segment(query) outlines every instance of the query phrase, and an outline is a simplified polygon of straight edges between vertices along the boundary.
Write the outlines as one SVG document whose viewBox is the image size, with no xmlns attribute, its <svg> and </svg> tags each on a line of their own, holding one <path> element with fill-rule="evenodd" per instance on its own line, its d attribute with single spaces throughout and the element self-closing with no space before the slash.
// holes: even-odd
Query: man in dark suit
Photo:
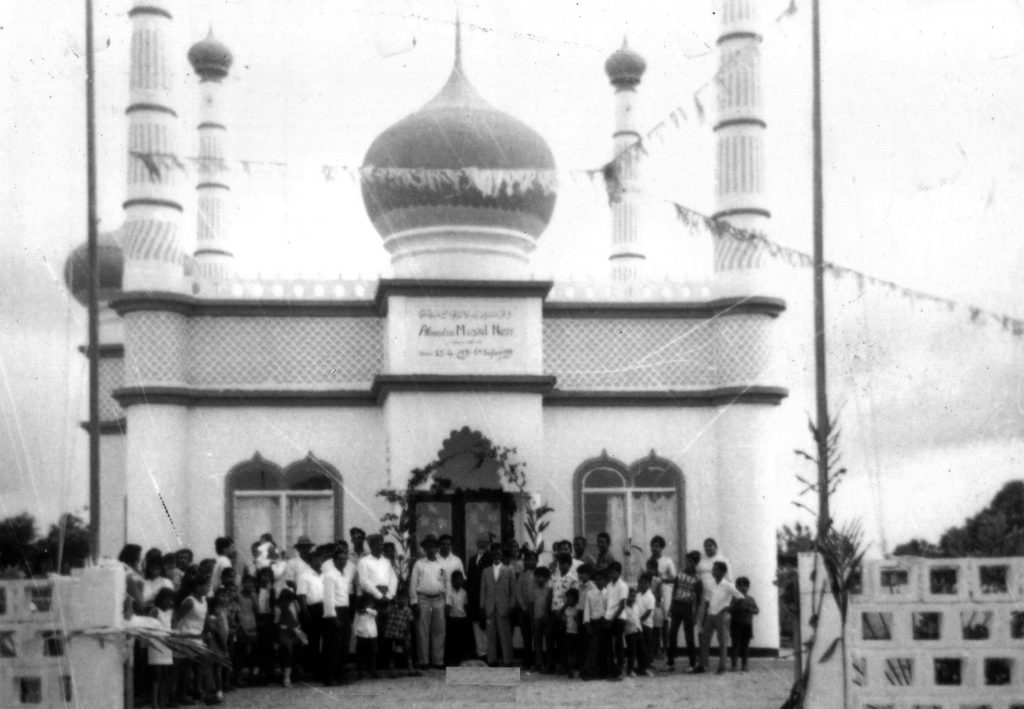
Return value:
<svg viewBox="0 0 1024 709">
<path fill-rule="evenodd" d="M 486 653 L 486 637 L 482 631 L 482 624 L 483 618 L 480 614 L 480 599 L 481 573 L 484 568 L 491 566 L 491 561 L 487 554 L 489 539 L 485 536 L 476 538 L 476 554 L 468 559 L 467 570 L 467 598 L 468 602 L 467 613 L 471 620 L 475 621 L 473 625 L 476 642 L 476 657 L 483 657 Z"/>
<path fill-rule="evenodd" d="M 498 651 L 500 647 L 503 666 L 513 665 L 511 615 L 515 602 L 515 574 L 510 565 L 511 555 L 507 550 L 502 553 L 500 560 L 495 559 L 492 567 L 483 569 L 481 573 L 480 596 L 480 611 L 486 626 L 487 650 L 487 663 L 492 666 L 498 666 Z"/>
</svg>

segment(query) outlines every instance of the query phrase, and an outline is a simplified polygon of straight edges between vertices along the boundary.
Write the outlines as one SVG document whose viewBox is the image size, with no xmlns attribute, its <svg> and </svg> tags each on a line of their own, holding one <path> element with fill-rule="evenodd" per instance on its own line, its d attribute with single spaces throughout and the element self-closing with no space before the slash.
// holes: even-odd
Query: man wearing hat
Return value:
<svg viewBox="0 0 1024 709">
<path fill-rule="evenodd" d="M 432 667 L 436 669 L 443 669 L 445 648 L 446 599 L 449 581 L 444 563 L 438 557 L 438 539 L 432 534 L 426 536 L 420 545 L 426 555 L 416 560 L 412 572 L 409 591 L 410 605 L 417 618 L 417 637 L 418 663 L 421 669 Z"/>
</svg>

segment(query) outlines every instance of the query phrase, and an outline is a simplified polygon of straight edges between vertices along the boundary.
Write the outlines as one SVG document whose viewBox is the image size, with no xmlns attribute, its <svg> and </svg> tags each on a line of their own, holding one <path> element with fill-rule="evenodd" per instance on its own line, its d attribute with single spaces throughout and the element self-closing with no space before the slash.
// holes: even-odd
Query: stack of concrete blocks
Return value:
<svg viewBox="0 0 1024 709">
<path fill-rule="evenodd" d="M 0 707 L 43 707 L 47 709 L 61 707 L 122 707 L 124 702 L 124 671 L 126 643 L 119 631 L 123 628 L 124 570 L 119 566 L 94 567 L 79 571 L 72 577 L 53 576 L 47 579 L 0 580 Z M 103 638 L 94 634 L 102 630 Z"/>
<path fill-rule="evenodd" d="M 842 630 L 837 608 L 829 592 L 818 615 L 817 638 L 812 656 L 809 708 L 820 709 L 843 707 L 843 683 L 852 709 L 1024 709 L 1024 558 L 928 559 L 905 557 L 864 563 L 859 592 L 851 595 L 845 631 L 846 659 L 838 650 L 830 661 L 819 661 Z M 816 585 L 811 583 L 814 556 L 808 553 L 800 559 L 801 615 L 805 640 L 811 637 L 810 621 L 824 574 L 819 560 Z"/>
</svg>

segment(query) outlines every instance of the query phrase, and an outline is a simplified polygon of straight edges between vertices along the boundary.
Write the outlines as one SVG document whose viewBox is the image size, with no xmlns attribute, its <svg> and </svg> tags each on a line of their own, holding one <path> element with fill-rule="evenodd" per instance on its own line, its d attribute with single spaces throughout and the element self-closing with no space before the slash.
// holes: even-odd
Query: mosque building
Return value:
<svg viewBox="0 0 1024 709">
<path fill-rule="evenodd" d="M 411 507 L 417 533 L 449 531 L 462 552 L 481 534 L 522 539 L 524 495 L 553 507 L 545 540 L 610 533 L 613 552 L 635 580 L 654 534 L 661 534 L 677 564 L 706 537 L 715 537 L 734 574 L 750 577 L 754 598 L 775 597 L 775 469 L 779 404 L 787 394 L 773 365 L 776 321 L 786 308 L 770 270 L 739 240 L 716 241 L 713 272 L 702 280 L 651 281 L 646 276 L 645 231 L 636 200 L 643 164 L 635 112 L 646 61 L 625 42 L 604 64 L 614 95 L 616 192 L 611 202 L 612 241 L 593 245 L 608 252 L 608 278 L 601 284 L 536 280 L 530 275 L 532 254 L 556 206 L 555 160 L 542 135 L 490 103 L 469 83 L 458 41 L 450 75 L 433 100 L 381 132 L 366 151 L 361 185 L 366 211 L 391 259 L 391 273 L 376 280 L 252 279 L 238 277 L 233 261 L 230 174 L 224 166 L 230 112 L 220 96 L 233 53 L 212 34 L 190 48 L 187 58 L 198 77 L 200 175 L 190 186 L 183 171 L 155 169 L 147 155 L 180 155 L 185 134 L 172 103 L 171 77 L 186 58 L 171 55 L 174 0 L 133 0 L 127 170 L 124 226 L 100 239 L 101 552 L 112 556 L 127 541 L 168 549 L 212 550 L 215 537 L 229 534 L 243 550 L 264 531 L 289 548 L 300 534 L 322 542 L 346 536 L 351 525 L 374 530 L 389 507 L 376 491 L 404 487 L 412 471 L 484 438 L 525 464 L 527 490 L 521 494 L 486 465 L 450 471 L 451 489 L 417 492 Z M 716 219 L 759 232 L 768 225 L 757 0 L 723 0 L 718 50 L 721 56 L 716 124 Z M 754 645 L 769 651 L 779 648 L 777 604 L 762 601 Z M 65 278 L 79 303 L 86 299 L 87 249 L 82 245 L 68 259 Z M 197 224 L 183 223 L 184 189 L 197 190 Z"/>
</svg>

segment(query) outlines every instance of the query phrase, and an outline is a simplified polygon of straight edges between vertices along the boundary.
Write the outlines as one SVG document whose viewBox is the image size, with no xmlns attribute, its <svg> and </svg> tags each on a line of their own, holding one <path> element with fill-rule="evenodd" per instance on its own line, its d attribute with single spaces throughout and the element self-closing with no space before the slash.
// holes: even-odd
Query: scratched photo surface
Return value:
<svg viewBox="0 0 1024 709">
<path fill-rule="evenodd" d="M 1014 0 L 876 2 L 829 0 L 822 11 L 825 297 L 829 405 L 841 430 L 840 447 L 847 472 L 831 501 L 837 521 L 860 519 L 873 557 L 918 537 L 936 543 L 944 531 L 981 511 L 1007 482 L 1020 478 L 1024 443 L 1024 155 L 1019 132 L 1024 120 L 1024 9 Z M 373 283 L 394 269 L 364 204 L 360 181 L 391 178 L 362 171 L 368 147 L 380 133 L 433 98 L 452 70 L 455 6 L 448 0 L 327 1 L 209 0 L 176 3 L 173 55 L 179 58 L 171 84 L 180 130 L 180 153 L 158 157 L 128 155 L 129 41 L 128 1 L 95 1 L 96 126 L 99 230 L 121 228 L 130 169 L 180 170 L 184 253 L 196 250 L 199 83 L 184 54 L 210 30 L 231 48 L 235 62 L 223 83 L 230 147 L 223 167 L 230 182 L 234 269 L 247 281 Z M 465 0 L 461 5 L 462 71 L 485 101 L 530 125 L 548 144 L 556 167 L 535 178 L 542 193 L 552 172 L 557 179 L 557 201 L 523 278 L 554 281 L 552 299 L 607 286 L 621 174 L 615 100 L 604 61 L 627 40 L 648 67 L 636 89 L 633 154 L 643 176 L 628 186 L 646 253 L 644 283 L 654 291 L 701 287 L 713 277 L 716 239 L 742 241 L 744 233 L 714 232 L 707 218 L 716 213 L 717 94 L 722 88 L 718 16 L 710 0 L 560 3 L 533 0 L 505 3 Z M 81 4 L 47 0 L 0 5 L 0 101 L 4 107 L 0 160 L 0 446 L 0 519 L 30 513 L 42 534 L 66 511 L 88 519 L 87 361 L 79 349 L 86 339 L 86 311 L 65 282 L 65 262 L 86 240 L 84 19 Z M 809 1 L 772 0 L 762 3 L 765 209 L 756 247 L 771 266 L 773 292 L 787 301 L 776 325 L 773 378 L 788 390 L 774 423 L 775 517 L 781 524 L 813 523 L 814 494 L 799 495 L 816 471 L 793 451 L 814 449 L 807 423 L 815 410 L 811 272 L 812 210 L 811 55 Z M 539 354 L 508 343 L 531 315 L 497 300 L 484 328 L 459 322 L 458 308 L 440 298 L 428 308 L 407 307 L 405 318 L 421 340 L 399 343 L 419 371 L 457 371 L 464 361 L 508 373 Z M 617 366 L 643 371 L 666 353 L 639 350 Z"/>
</svg>

